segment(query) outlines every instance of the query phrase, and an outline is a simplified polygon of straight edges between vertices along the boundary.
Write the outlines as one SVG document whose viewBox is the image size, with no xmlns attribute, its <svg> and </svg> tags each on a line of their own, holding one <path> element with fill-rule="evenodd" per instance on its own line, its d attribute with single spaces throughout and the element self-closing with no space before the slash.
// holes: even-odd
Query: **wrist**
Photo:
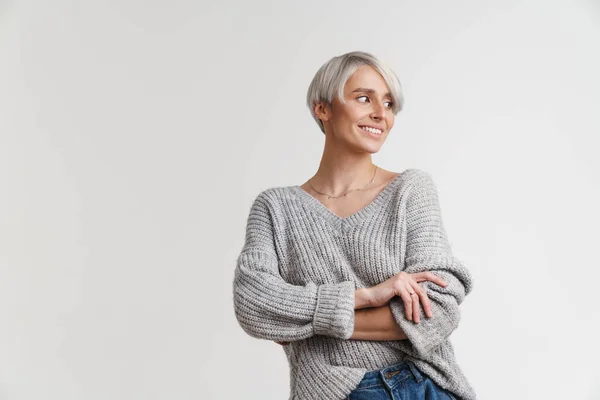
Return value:
<svg viewBox="0 0 600 400">
<path fill-rule="evenodd" d="M 369 289 L 370 288 L 360 288 L 355 290 L 355 303 L 354 310 L 359 309 L 366 308 L 370 307 L 371 301 L 371 293 Z"/>
</svg>

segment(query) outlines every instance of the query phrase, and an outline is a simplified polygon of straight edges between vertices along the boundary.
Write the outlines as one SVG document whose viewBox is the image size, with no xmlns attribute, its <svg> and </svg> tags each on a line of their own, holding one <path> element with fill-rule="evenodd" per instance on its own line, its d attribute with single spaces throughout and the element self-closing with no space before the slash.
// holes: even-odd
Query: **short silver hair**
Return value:
<svg viewBox="0 0 600 400">
<path fill-rule="evenodd" d="M 392 98 L 393 105 L 392 110 L 395 115 L 402 110 L 404 101 L 401 84 L 398 78 L 391 68 L 385 63 L 369 53 L 361 51 L 355 51 L 334 57 L 320 67 L 309 86 L 307 93 L 306 102 L 312 116 L 315 120 L 324 134 L 325 132 L 323 122 L 317 117 L 314 111 L 314 106 L 319 102 L 324 102 L 330 106 L 336 96 L 342 103 L 345 103 L 344 94 L 344 88 L 347 81 L 355 72 L 359 66 L 366 65 L 370 66 L 378 72 L 383 78 L 389 88 Z"/>
</svg>

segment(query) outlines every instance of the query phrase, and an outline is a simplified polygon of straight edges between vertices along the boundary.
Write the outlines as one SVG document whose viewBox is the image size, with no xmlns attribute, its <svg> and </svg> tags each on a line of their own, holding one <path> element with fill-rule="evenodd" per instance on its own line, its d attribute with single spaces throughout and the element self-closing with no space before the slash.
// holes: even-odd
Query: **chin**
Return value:
<svg viewBox="0 0 600 400">
<path fill-rule="evenodd" d="M 382 145 L 381 144 L 377 144 L 372 143 L 368 144 L 364 144 L 361 146 L 360 146 L 363 151 L 366 152 L 373 154 L 379 152 L 381 149 Z"/>
</svg>

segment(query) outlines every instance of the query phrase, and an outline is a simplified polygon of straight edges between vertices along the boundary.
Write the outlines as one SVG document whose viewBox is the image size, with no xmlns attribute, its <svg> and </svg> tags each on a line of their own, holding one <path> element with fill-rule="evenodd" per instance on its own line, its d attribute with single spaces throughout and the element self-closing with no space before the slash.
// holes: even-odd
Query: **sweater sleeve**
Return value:
<svg viewBox="0 0 600 400">
<path fill-rule="evenodd" d="M 252 337 L 277 341 L 292 341 L 304 339 L 316 335 L 323 335 L 349 340 L 354 330 L 355 283 L 351 281 L 318 285 L 312 282 L 303 286 L 290 284 L 283 279 L 279 272 L 279 260 L 275 244 L 274 219 L 269 207 L 268 200 L 262 192 L 253 202 L 247 221 L 245 243 L 237 259 L 237 264 L 234 275 L 233 288 L 234 311 L 238 322 L 244 331 Z"/>
<path fill-rule="evenodd" d="M 420 356 L 424 356 L 444 342 L 457 327 L 460 319 L 459 305 L 472 288 L 472 277 L 460 260 L 453 256 L 443 224 L 436 186 L 430 174 L 424 171 L 420 172 L 408 194 L 406 209 L 406 233 L 407 237 L 406 250 L 405 272 L 410 273 L 429 271 L 443 278 L 448 284 L 445 288 L 429 281 L 421 282 L 420 285 L 426 290 L 432 306 L 432 318 L 427 318 L 421 308 L 421 318 L 418 324 L 406 319 L 403 299 L 399 297 L 392 298 L 390 305 L 395 319 L 405 333 L 414 351 Z"/>
</svg>

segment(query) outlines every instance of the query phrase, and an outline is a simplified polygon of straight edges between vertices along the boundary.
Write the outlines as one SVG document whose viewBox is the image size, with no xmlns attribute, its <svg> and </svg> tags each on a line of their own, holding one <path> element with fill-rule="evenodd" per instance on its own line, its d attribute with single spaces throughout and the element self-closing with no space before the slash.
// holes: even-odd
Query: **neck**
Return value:
<svg viewBox="0 0 600 400">
<path fill-rule="evenodd" d="M 370 153 L 365 152 L 355 153 L 327 146 L 326 144 L 319 166 L 318 170 L 310 181 L 312 185 L 320 190 L 330 193 L 340 193 L 366 185 L 372 179 L 376 168 L 372 161 L 372 157 Z"/>
</svg>

